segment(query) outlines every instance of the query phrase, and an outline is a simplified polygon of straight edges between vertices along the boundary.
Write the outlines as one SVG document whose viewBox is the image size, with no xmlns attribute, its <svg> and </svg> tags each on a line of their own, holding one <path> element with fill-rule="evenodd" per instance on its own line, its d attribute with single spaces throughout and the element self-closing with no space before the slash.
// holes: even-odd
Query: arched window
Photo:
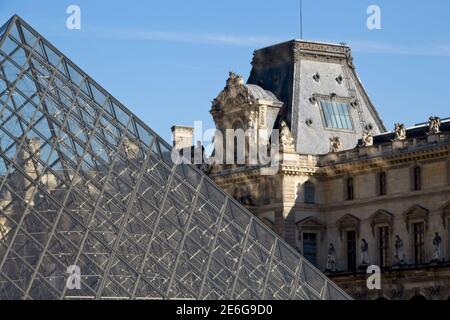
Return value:
<svg viewBox="0 0 450 320">
<path fill-rule="evenodd" d="M 304 184 L 304 200 L 306 204 L 314 204 L 315 202 L 315 186 L 312 182 L 308 181 Z"/>
<path fill-rule="evenodd" d="M 418 166 L 413 169 L 413 189 L 414 191 L 418 191 L 422 189 L 422 172 L 421 167 Z"/>
<path fill-rule="evenodd" d="M 346 181 L 346 197 L 348 201 L 354 200 L 354 179 L 352 178 L 348 178 Z"/>
</svg>

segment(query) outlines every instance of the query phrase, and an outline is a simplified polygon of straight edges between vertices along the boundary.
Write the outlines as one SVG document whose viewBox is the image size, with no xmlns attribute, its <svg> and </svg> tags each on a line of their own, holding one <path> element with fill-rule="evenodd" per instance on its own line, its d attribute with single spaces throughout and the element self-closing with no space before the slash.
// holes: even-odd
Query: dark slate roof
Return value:
<svg viewBox="0 0 450 320">
<path fill-rule="evenodd" d="M 279 102 L 279 101 L 273 93 L 260 87 L 260 86 L 252 84 L 246 84 L 245 86 L 248 88 L 249 92 L 254 98 L 262 100 L 270 101 Z"/>
</svg>

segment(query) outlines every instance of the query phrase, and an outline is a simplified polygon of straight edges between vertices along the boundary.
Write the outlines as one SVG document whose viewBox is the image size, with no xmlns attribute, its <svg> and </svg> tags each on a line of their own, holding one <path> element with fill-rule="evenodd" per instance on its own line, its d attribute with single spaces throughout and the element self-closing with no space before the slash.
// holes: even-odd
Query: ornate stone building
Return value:
<svg viewBox="0 0 450 320">
<path fill-rule="evenodd" d="M 214 165 L 210 175 L 219 185 L 248 208 L 259 218 L 357 299 L 409 299 L 414 298 L 447 299 L 450 295 L 450 121 L 432 117 L 427 122 L 408 128 L 398 123 L 393 131 L 387 131 L 359 78 L 348 46 L 300 41 L 291 41 L 255 51 L 250 76 L 246 84 L 240 76 L 231 73 L 224 89 L 213 102 L 211 112 L 218 130 L 235 129 L 280 129 L 280 167 L 277 175 L 265 176 L 260 174 L 260 167 L 247 164 L 234 164 Z M 377 265 L 382 269 L 381 290 L 368 290 L 366 283 L 368 265 Z"/>
</svg>

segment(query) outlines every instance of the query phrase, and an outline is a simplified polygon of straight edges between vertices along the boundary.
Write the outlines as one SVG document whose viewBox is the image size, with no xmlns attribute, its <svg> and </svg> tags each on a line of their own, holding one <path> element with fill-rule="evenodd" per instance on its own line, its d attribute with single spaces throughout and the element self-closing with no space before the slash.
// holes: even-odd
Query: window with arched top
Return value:
<svg viewBox="0 0 450 320">
<path fill-rule="evenodd" d="M 307 204 L 314 204 L 315 202 L 315 186 L 313 182 L 307 181 L 304 185 L 304 202 Z"/>
</svg>

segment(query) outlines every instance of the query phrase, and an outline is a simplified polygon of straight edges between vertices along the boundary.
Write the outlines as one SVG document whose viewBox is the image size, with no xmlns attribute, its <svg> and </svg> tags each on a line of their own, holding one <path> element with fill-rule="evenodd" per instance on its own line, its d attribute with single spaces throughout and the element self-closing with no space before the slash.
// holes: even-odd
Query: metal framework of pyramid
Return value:
<svg viewBox="0 0 450 320">
<path fill-rule="evenodd" d="M 14 15 L 0 30 L 0 299 L 350 299 L 347 295 L 245 209 L 228 196 L 207 177 L 193 166 L 172 164 L 169 145 L 20 18 Z M 78 266 L 80 271 L 80 289 L 73 289 L 67 285 L 70 275 L 69 266 Z"/>
</svg>

